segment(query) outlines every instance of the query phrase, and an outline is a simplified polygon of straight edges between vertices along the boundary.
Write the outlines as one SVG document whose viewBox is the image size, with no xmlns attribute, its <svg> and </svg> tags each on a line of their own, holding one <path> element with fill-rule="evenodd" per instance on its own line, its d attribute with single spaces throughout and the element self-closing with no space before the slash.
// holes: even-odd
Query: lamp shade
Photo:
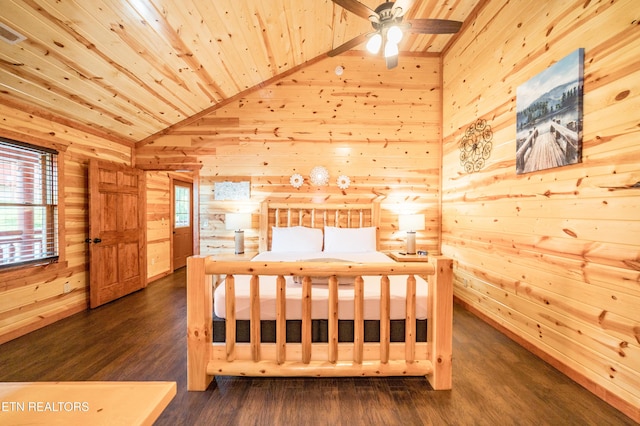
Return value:
<svg viewBox="0 0 640 426">
<path fill-rule="evenodd" d="M 227 213 L 225 216 L 225 228 L 228 230 L 239 230 L 251 228 L 251 213 Z"/>
<path fill-rule="evenodd" d="M 425 218 L 424 214 L 400 214 L 399 217 L 399 229 L 402 231 L 419 231 L 425 229 Z"/>
<path fill-rule="evenodd" d="M 384 55 L 385 58 L 394 57 L 392 56 L 397 56 L 399 53 L 398 45 L 390 40 L 387 40 L 385 44 Z"/>
<path fill-rule="evenodd" d="M 376 55 L 379 51 L 382 44 L 382 37 L 379 33 L 375 33 L 369 40 L 366 45 L 366 49 L 371 53 Z"/>
<path fill-rule="evenodd" d="M 399 26 L 393 25 L 387 30 L 387 39 L 393 43 L 397 45 L 402 39 L 403 35 L 403 33 Z"/>
</svg>

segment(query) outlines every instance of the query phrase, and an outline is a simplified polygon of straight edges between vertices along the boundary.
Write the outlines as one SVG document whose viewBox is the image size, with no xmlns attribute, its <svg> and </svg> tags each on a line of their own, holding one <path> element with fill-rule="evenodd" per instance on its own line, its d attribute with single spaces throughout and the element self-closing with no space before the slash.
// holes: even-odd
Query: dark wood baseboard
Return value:
<svg viewBox="0 0 640 426">
<path fill-rule="evenodd" d="M 617 409 L 635 421 L 640 423 L 640 409 L 625 401 L 616 395 L 608 391 L 541 349 L 511 331 L 484 313 L 468 303 L 454 296 L 454 302 L 458 304 L 509 338 L 571 379 L 601 399 Z"/>
</svg>

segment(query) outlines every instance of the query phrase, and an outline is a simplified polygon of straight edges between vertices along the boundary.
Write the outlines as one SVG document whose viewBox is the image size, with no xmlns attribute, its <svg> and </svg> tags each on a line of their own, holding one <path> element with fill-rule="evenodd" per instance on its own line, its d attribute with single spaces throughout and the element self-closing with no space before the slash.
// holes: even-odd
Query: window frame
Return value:
<svg viewBox="0 0 640 426">
<path fill-rule="evenodd" d="M 44 259 L 36 259 L 30 261 L 12 264 L 5 264 L 0 267 L 0 281 L 7 280 L 11 280 L 19 277 L 23 277 L 43 271 L 56 271 L 62 268 L 67 268 L 68 264 L 66 257 L 65 243 L 66 241 L 64 229 L 65 217 L 64 198 L 63 194 L 64 186 L 64 169 L 66 146 L 59 144 L 41 140 L 34 138 L 26 138 L 30 141 L 25 141 L 17 138 L 13 135 L 7 135 L 3 132 L 0 132 L 0 137 L 4 142 L 18 146 L 24 146 L 45 151 L 55 151 L 57 163 L 57 213 L 56 234 L 57 256 Z"/>
<path fill-rule="evenodd" d="M 192 184 L 191 184 L 177 180 L 174 180 L 173 185 L 174 189 L 173 200 L 174 209 L 173 214 L 173 218 L 174 228 L 188 228 L 192 226 Z M 186 214 L 187 216 L 187 221 L 185 226 L 182 222 L 177 222 L 177 216 L 186 213 L 178 211 L 178 207 L 179 201 L 184 202 L 184 200 L 178 200 L 177 197 L 178 196 L 177 191 L 174 190 L 178 188 L 185 189 L 187 194 L 189 195 L 189 199 L 186 202 L 187 210 Z"/>
</svg>

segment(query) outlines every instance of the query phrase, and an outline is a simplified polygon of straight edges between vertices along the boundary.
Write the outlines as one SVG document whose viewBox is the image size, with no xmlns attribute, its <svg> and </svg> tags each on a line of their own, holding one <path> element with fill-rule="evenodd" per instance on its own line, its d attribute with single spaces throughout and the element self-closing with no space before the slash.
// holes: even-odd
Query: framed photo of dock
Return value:
<svg viewBox="0 0 640 426">
<path fill-rule="evenodd" d="M 583 85 L 584 49 L 580 48 L 565 57 L 517 88 L 516 99 L 516 173 L 521 174 L 573 164 L 581 162 L 582 152 L 583 109 Z"/>
</svg>

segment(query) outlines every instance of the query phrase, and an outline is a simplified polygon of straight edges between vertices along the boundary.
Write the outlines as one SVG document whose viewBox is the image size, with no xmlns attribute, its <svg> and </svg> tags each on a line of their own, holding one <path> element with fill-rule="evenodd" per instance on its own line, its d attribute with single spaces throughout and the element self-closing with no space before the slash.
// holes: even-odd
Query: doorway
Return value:
<svg viewBox="0 0 640 426">
<path fill-rule="evenodd" d="M 172 189 L 173 197 L 172 203 L 173 207 L 172 211 L 173 263 L 173 269 L 174 271 L 185 266 L 188 257 L 194 254 L 193 247 L 194 244 L 193 229 L 194 220 L 193 215 L 193 184 L 189 182 L 173 179 Z"/>
</svg>

